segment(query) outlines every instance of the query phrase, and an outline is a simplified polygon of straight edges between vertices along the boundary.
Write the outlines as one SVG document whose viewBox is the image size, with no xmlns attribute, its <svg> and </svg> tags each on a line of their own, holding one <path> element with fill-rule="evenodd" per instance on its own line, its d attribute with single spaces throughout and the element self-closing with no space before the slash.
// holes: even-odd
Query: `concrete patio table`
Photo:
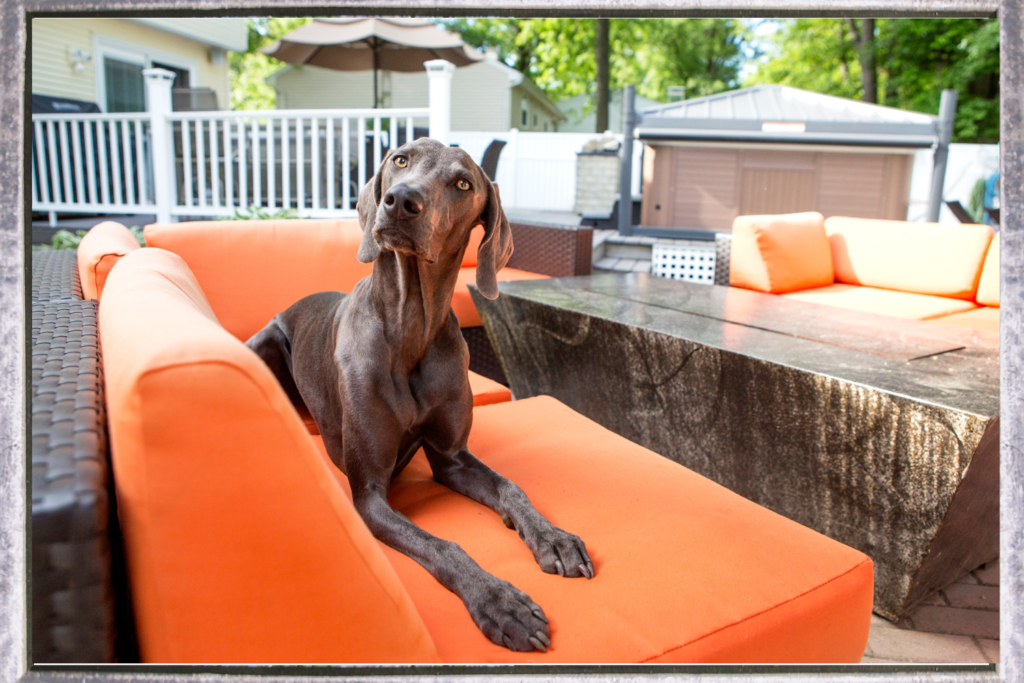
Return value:
<svg viewBox="0 0 1024 683">
<path fill-rule="evenodd" d="M 607 275 L 500 283 L 499 299 L 490 302 L 473 290 L 473 298 L 517 399 L 547 393 L 613 431 L 687 467 L 768 508 L 868 554 L 875 563 L 875 612 L 895 620 L 931 593 L 998 556 L 998 474 L 999 352 L 997 335 L 807 303 L 735 288 L 692 284 L 641 274 Z"/>
</svg>

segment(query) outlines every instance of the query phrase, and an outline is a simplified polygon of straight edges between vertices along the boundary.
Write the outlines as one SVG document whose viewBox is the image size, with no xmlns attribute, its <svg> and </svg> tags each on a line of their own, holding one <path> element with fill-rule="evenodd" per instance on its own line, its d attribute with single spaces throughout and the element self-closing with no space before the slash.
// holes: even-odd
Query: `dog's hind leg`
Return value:
<svg viewBox="0 0 1024 683">
<path fill-rule="evenodd" d="M 246 345 L 260 357 L 272 372 L 284 390 L 293 405 L 302 412 L 308 412 L 296 385 L 292 372 L 291 349 L 288 337 L 275 318 L 262 329 L 246 341 Z"/>
</svg>

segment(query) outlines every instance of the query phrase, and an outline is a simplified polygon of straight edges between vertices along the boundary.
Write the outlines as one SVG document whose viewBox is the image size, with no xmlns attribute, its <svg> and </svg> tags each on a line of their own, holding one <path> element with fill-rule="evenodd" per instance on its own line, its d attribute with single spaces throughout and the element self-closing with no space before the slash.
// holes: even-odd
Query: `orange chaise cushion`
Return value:
<svg viewBox="0 0 1024 683">
<path fill-rule="evenodd" d="M 832 261 L 828 240 L 823 227 L 824 217 L 816 212 L 780 215 L 738 216 L 733 223 L 730 263 L 730 285 L 770 293 L 780 293 L 832 284 L 834 280 Z"/>
<path fill-rule="evenodd" d="M 999 297 L 1000 291 L 1000 235 L 996 234 L 993 239 L 986 255 L 982 272 L 978 286 L 976 301 L 981 305 L 999 308 L 1000 303 Z"/>
<path fill-rule="evenodd" d="M 220 326 L 186 264 L 177 255 L 148 247 L 125 256 L 110 273 L 99 316 L 118 513 L 123 530 L 139 646 L 143 662 L 222 663 L 306 662 L 437 662 L 437 651 L 404 587 L 330 470 L 270 371 L 252 352 Z"/>
<path fill-rule="evenodd" d="M 350 292 L 357 282 L 372 273 L 372 264 L 360 264 L 356 257 L 362 232 L 356 219 L 294 219 L 259 221 L 203 221 L 163 225 L 150 225 L 145 228 L 146 245 L 168 250 L 181 256 L 194 274 L 224 328 L 243 341 L 264 327 L 274 316 L 305 296 L 322 291 Z"/>
<path fill-rule="evenodd" d="M 458 275 L 456 288 L 452 300 L 452 308 L 456 315 L 462 328 L 482 326 L 482 321 L 472 300 L 468 287 L 469 283 L 476 284 L 476 267 L 462 267 Z M 539 279 L 545 279 L 550 276 L 505 267 L 496 274 L 499 282 L 506 281 Z"/>
<path fill-rule="evenodd" d="M 968 224 L 952 225 L 840 217 L 831 217 L 824 222 L 831 245 L 836 282 L 928 295 L 974 300 L 986 253 L 994 231 L 988 226 Z"/>
<path fill-rule="evenodd" d="M 388 501 L 424 529 L 461 545 L 483 568 L 528 593 L 544 610 L 551 623 L 553 651 L 515 654 L 490 643 L 474 625 L 462 603 L 414 561 L 390 549 L 385 550 L 419 610 L 444 662 L 586 663 L 751 662 L 859 662 L 866 645 L 873 595 L 873 569 L 869 557 L 754 504 L 697 474 L 607 430 L 548 396 L 534 398 L 475 409 L 469 448 L 478 458 L 523 488 L 539 511 L 556 525 L 583 537 L 596 567 L 594 580 L 568 579 L 543 573 L 515 532 L 505 528 L 498 514 L 434 482 L 422 451 L 392 483 Z"/>
<path fill-rule="evenodd" d="M 786 293 L 781 296 L 797 300 L 916 320 L 925 320 L 972 310 L 977 307 L 973 302 L 960 299 L 926 295 L 878 288 L 837 283 L 831 286 Z"/>
<path fill-rule="evenodd" d="M 91 228 L 82 239 L 77 250 L 77 260 L 83 295 L 85 299 L 100 299 L 107 277 L 113 266 L 125 255 L 140 248 L 138 241 L 124 225 L 113 221 L 104 221 Z"/>
</svg>

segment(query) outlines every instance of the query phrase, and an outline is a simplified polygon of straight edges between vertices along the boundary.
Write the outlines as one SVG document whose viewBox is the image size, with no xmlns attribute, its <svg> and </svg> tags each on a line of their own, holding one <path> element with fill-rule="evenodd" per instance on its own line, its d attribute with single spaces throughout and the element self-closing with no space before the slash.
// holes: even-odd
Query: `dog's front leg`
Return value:
<svg viewBox="0 0 1024 683">
<path fill-rule="evenodd" d="M 390 507 L 387 501 L 387 492 L 398 446 L 397 439 L 381 438 L 385 434 L 398 434 L 399 430 L 380 429 L 380 424 L 368 432 L 353 425 L 346 420 L 343 447 L 355 507 L 375 537 L 393 548 L 415 560 L 448 589 L 460 597 L 479 629 L 494 643 L 516 651 L 544 650 L 551 645 L 548 621 L 541 607 L 532 601 L 528 595 L 508 583 L 486 572 L 457 544 L 436 537 L 419 528 L 404 515 Z"/>
<path fill-rule="evenodd" d="M 594 578 L 594 567 L 583 540 L 577 536 L 555 526 L 537 511 L 521 488 L 484 464 L 464 447 L 453 454 L 445 454 L 428 444 L 423 445 L 436 481 L 498 512 L 506 526 L 515 530 L 530 550 L 543 571 L 564 576 Z"/>
</svg>

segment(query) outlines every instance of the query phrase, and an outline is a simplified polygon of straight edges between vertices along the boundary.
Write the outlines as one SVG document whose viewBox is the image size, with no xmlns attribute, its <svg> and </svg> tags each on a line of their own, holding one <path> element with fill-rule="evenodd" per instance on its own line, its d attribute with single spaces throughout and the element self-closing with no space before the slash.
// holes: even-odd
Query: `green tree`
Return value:
<svg viewBox="0 0 1024 683">
<path fill-rule="evenodd" d="M 249 110 L 274 109 L 276 94 L 271 86 L 266 83 L 266 78 L 283 66 L 283 62 L 268 57 L 259 52 L 259 49 L 274 42 L 284 35 L 312 20 L 308 18 L 272 18 L 263 17 L 250 19 L 248 30 L 248 50 L 243 53 L 230 53 L 231 103 L 231 110 Z"/>
<path fill-rule="evenodd" d="M 878 104 L 933 114 L 937 114 L 941 89 L 956 89 L 959 94 L 953 142 L 994 142 L 999 140 L 999 32 L 997 20 L 963 19 L 879 19 L 875 21 L 872 41 L 865 41 L 864 20 L 856 24 L 840 19 L 795 19 L 781 21 L 779 30 L 766 40 L 765 58 L 745 84 L 770 83 L 787 84 L 813 91 L 870 101 L 870 77 L 865 80 L 862 66 L 872 60 L 877 71 L 876 94 Z"/>
<path fill-rule="evenodd" d="M 638 94 L 657 100 L 666 100 L 669 85 L 684 85 L 688 97 L 715 93 L 737 87 L 740 69 L 744 61 L 743 46 L 748 31 L 740 21 L 732 19 L 609 19 L 609 83 L 612 90 L 635 84 Z M 597 75 L 596 46 L 596 20 L 587 18 L 504 19 L 489 18 L 459 18 L 439 20 L 445 27 L 460 34 L 468 46 L 497 49 L 499 59 L 528 76 L 554 101 L 584 93 L 594 96 Z"/>
</svg>

